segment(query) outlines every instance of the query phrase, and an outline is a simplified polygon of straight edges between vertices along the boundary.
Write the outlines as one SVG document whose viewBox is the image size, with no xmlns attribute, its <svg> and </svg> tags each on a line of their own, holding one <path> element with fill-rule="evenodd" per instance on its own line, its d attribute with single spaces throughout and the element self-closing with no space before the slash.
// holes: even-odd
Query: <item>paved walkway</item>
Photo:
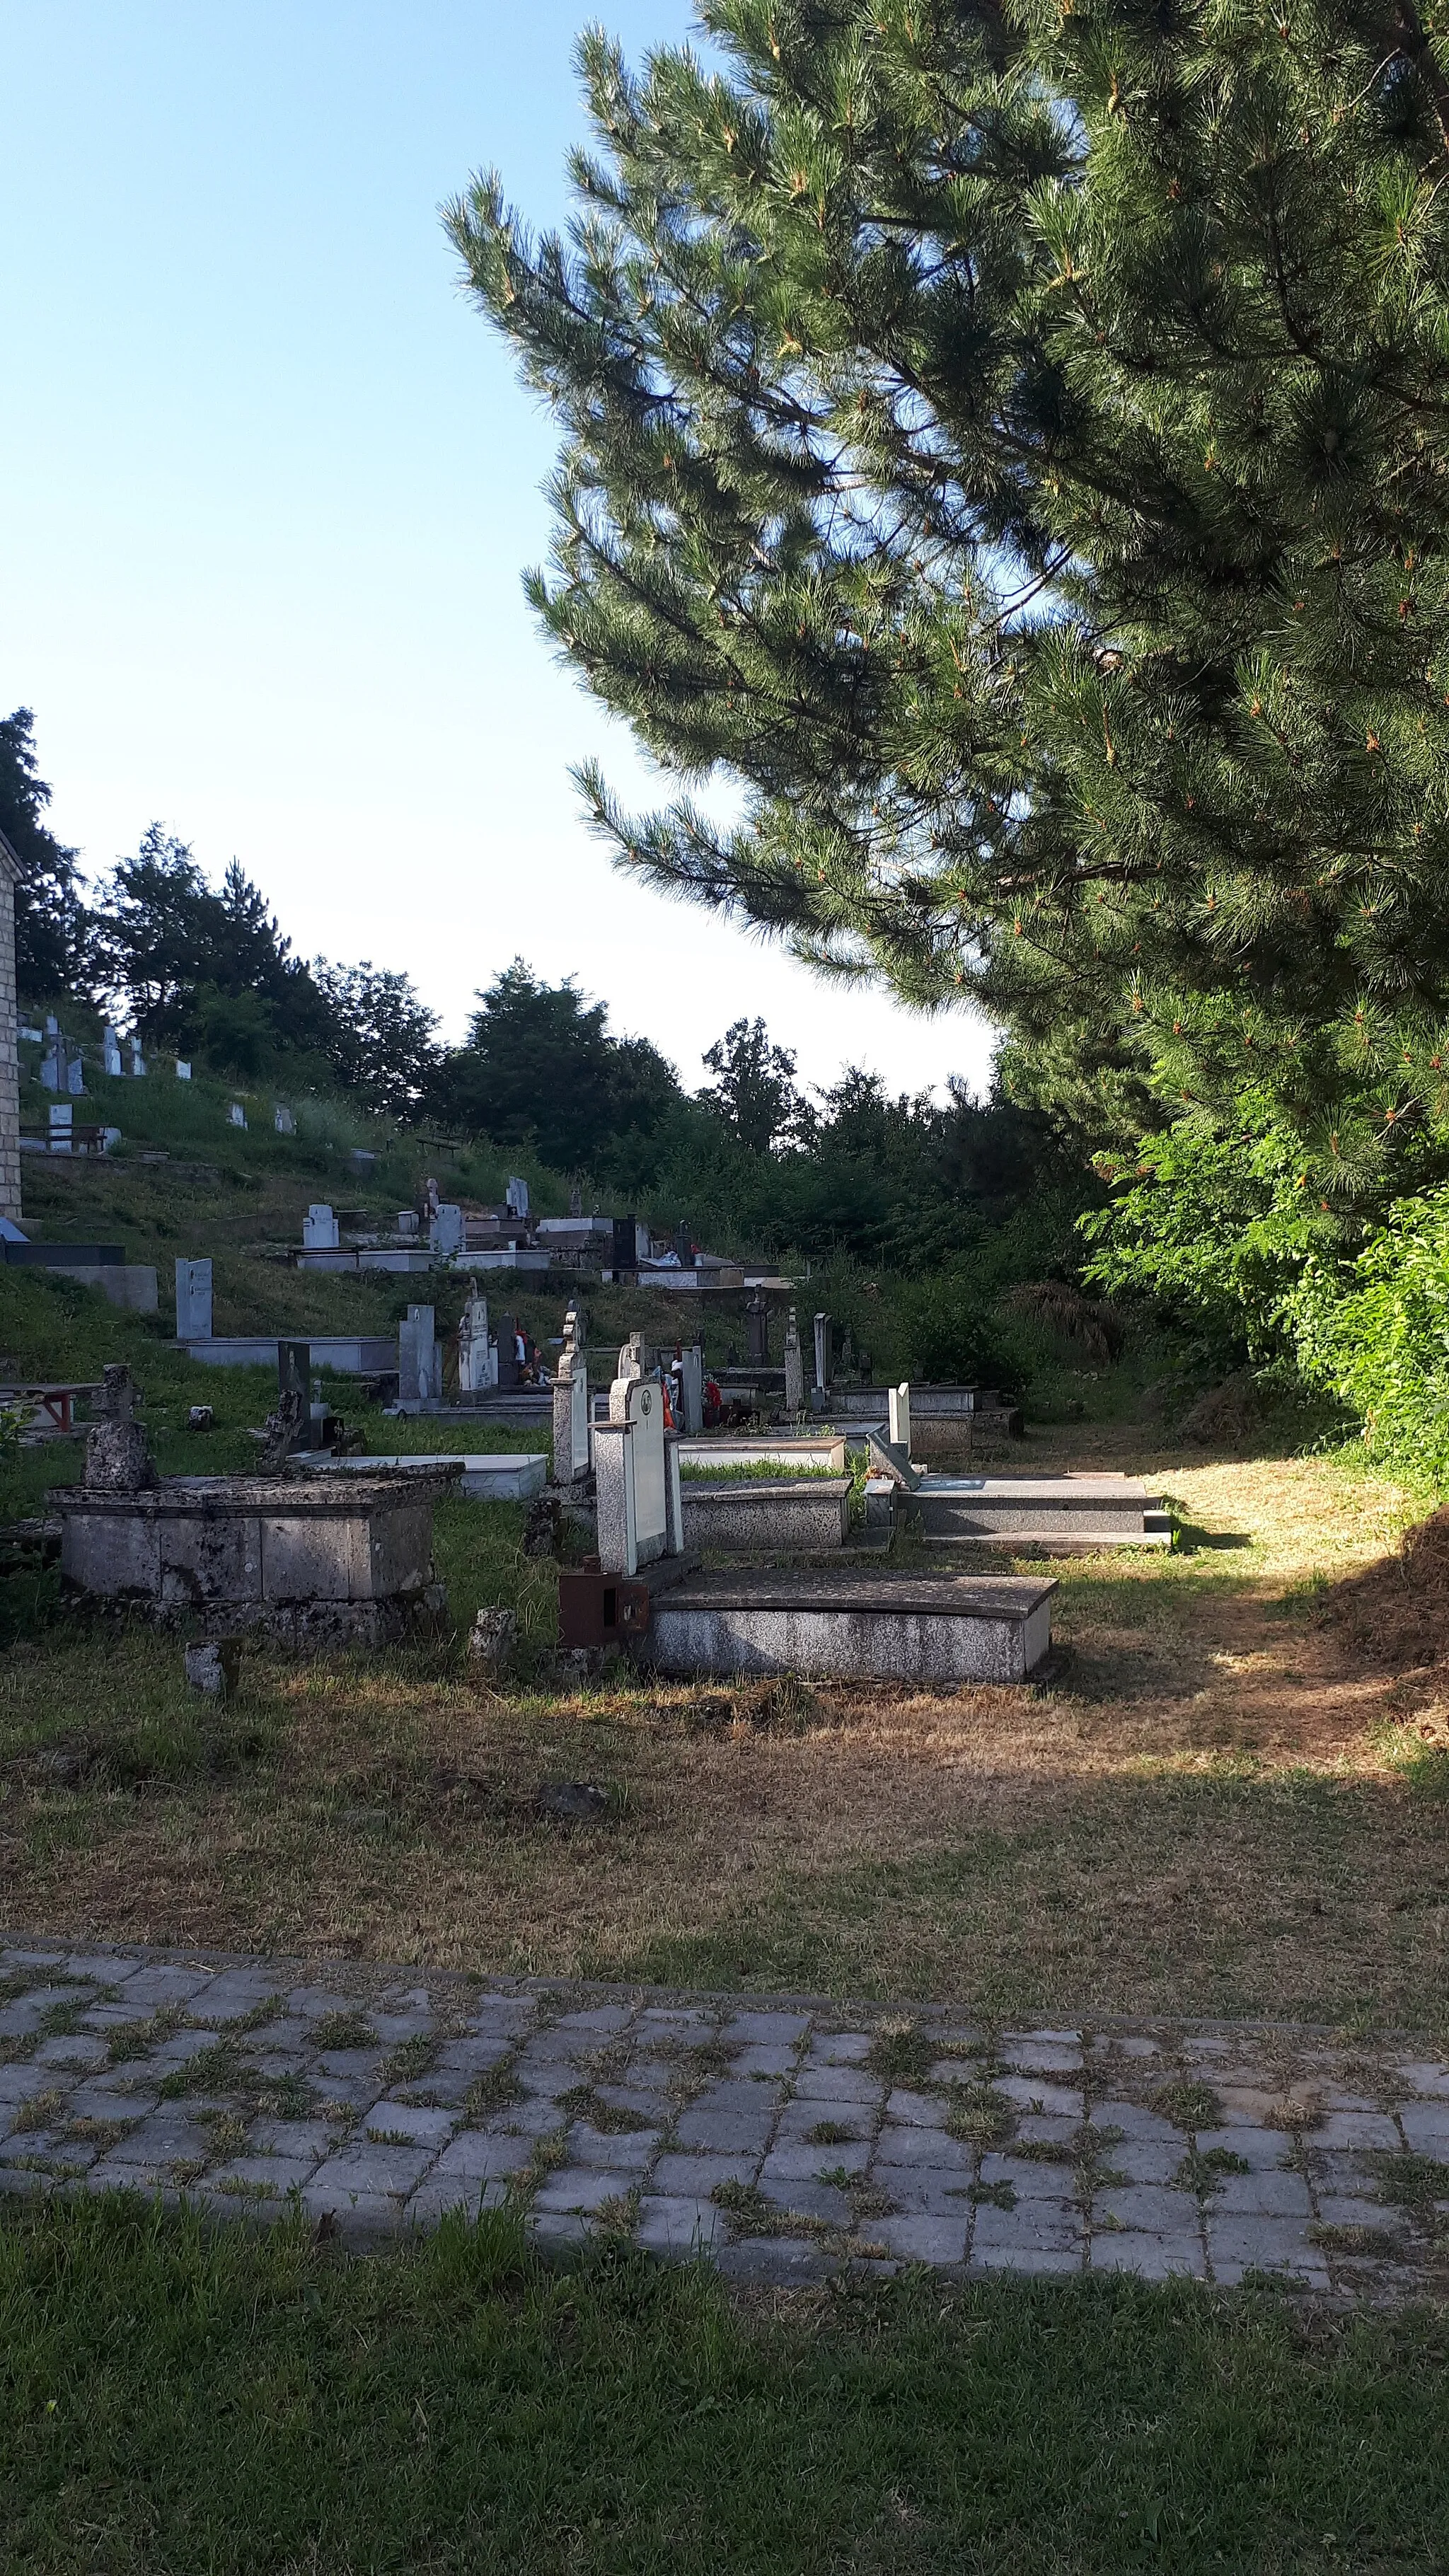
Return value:
<svg viewBox="0 0 1449 2576">
<path fill-rule="evenodd" d="M 1384 2042 L 1343 2048 L 1306 2029 L 1175 2024 L 986 2032 L 937 2007 L 897 2013 L 810 2001 L 703 1997 L 342 1967 L 305 1983 L 285 1961 L 28 1944 L 0 1948 L 0 2190 L 130 2187 L 229 2214 L 279 2215 L 294 2207 L 356 2243 L 518 2198 L 540 2243 L 569 2246 L 602 2231 L 667 2256 L 704 2248 L 733 2277 L 797 2282 L 849 2264 L 875 2272 L 915 2262 L 969 2272 L 1189 2274 L 1227 2284 L 1264 2269 L 1320 2294 L 1399 2298 L 1449 2286 L 1449 2062 Z"/>
</svg>

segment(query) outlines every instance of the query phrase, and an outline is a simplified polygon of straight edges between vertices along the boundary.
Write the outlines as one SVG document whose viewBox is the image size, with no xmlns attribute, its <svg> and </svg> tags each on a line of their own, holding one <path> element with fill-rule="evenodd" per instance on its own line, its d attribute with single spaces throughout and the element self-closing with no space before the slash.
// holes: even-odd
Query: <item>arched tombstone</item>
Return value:
<svg viewBox="0 0 1449 2576">
<path fill-rule="evenodd" d="M 634 1576 L 642 1566 L 682 1551 L 682 1509 L 677 1434 L 665 1431 L 663 1389 L 656 1375 L 643 1374 L 641 1336 L 635 1335 L 620 1356 L 622 1372 L 611 1387 L 609 1421 L 594 1428 L 600 1566 L 603 1572 Z"/>
</svg>

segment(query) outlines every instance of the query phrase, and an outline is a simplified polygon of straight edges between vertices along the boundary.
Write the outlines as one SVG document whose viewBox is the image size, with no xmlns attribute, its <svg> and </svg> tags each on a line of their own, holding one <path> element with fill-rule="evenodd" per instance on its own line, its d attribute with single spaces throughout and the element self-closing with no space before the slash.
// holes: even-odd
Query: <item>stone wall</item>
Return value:
<svg viewBox="0 0 1449 2576">
<path fill-rule="evenodd" d="M 20 865 L 4 834 L 0 832 L 0 1216 L 18 1222 L 21 1214 L 20 1191 L 18 1032 L 14 898 Z"/>
</svg>

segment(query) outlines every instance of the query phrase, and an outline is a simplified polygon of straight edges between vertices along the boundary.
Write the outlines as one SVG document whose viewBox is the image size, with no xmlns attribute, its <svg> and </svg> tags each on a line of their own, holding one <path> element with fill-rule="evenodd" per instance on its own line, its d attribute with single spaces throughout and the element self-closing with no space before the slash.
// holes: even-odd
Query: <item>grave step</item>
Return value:
<svg viewBox="0 0 1449 2576">
<path fill-rule="evenodd" d="M 922 1536 L 933 1543 L 964 1544 L 1042 1543 L 1079 1549 L 1097 1546 L 1170 1546 L 1172 1531 L 1171 1517 L 1140 1482 L 1120 1476 L 1048 1478 L 980 1478 L 931 1474 L 922 1479 L 912 1498 Z"/>
<path fill-rule="evenodd" d="M 1053 1580 L 925 1574 L 851 1568 L 840 1570 L 717 1572 L 689 1577 L 655 1600 L 649 1632 L 636 1651 L 659 1671 L 672 1674 L 797 1673 L 817 1678 L 894 1680 L 908 1685 L 949 1686 L 975 1681 L 1025 1681 L 1050 1649 Z"/>
</svg>

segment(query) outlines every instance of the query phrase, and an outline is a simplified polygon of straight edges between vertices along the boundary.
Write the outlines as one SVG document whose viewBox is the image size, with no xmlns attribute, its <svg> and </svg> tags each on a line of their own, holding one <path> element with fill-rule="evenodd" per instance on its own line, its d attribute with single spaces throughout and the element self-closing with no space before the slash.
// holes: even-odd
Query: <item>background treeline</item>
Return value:
<svg viewBox="0 0 1449 2576">
<path fill-rule="evenodd" d="M 461 1046 L 439 1044 L 436 1018 L 404 973 L 298 957 L 258 890 L 234 862 L 214 887 L 185 843 L 153 823 L 136 851 L 90 885 L 45 821 L 51 791 L 39 772 L 29 710 L 0 721 L 0 822 L 26 867 L 17 914 L 19 984 L 27 1008 L 57 1009 L 74 1035 L 107 1016 L 153 1048 L 176 1052 L 240 1083 L 342 1095 L 362 1110 L 529 1160 L 577 1185 L 587 1206 L 627 1208 L 712 1248 L 844 1257 L 913 1274 L 955 1257 L 999 1267 L 1002 1227 L 1008 1228 L 1014 1275 L 1072 1263 L 1076 1215 L 1104 1194 L 1066 1130 L 1046 1111 L 952 1085 L 947 1103 L 890 1094 L 877 1075 L 850 1068 L 831 1089 L 810 1094 L 797 1083 L 795 1060 L 757 1020 L 736 1022 L 703 1055 L 707 1080 L 694 1092 L 648 1040 L 615 1036 L 604 1005 L 587 1000 L 571 980 L 550 987 L 516 959 L 483 990 Z"/>
</svg>

